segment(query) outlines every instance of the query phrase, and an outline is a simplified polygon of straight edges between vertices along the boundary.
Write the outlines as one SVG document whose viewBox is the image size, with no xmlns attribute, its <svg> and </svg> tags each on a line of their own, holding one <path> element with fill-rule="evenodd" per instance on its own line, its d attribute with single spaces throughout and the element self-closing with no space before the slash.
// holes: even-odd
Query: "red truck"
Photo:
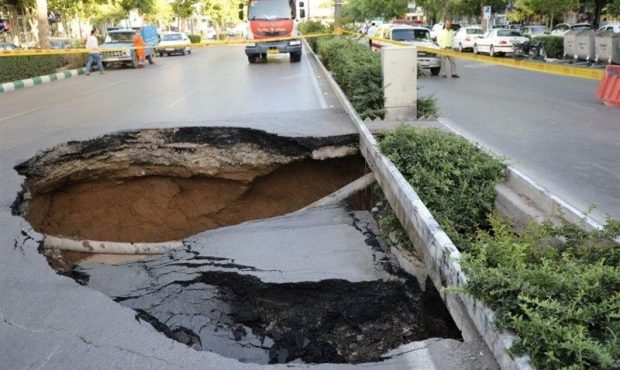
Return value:
<svg viewBox="0 0 620 370">
<path fill-rule="evenodd" d="M 297 0 L 249 0 L 240 5 L 239 18 L 243 20 L 247 11 L 248 28 L 247 39 L 255 42 L 247 45 L 245 50 L 249 63 L 256 63 L 259 58 L 266 59 L 267 54 L 275 54 L 286 53 L 290 54 L 290 61 L 294 63 L 300 61 L 302 51 L 301 40 L 298 35 L 296 19 L 305 17 L 304 3 L 300 1 L 297 6 Z M 266 41 L 270 39 L 278 39 L 280 38 L 292 38 L 284 40 Z"/>
</svg>

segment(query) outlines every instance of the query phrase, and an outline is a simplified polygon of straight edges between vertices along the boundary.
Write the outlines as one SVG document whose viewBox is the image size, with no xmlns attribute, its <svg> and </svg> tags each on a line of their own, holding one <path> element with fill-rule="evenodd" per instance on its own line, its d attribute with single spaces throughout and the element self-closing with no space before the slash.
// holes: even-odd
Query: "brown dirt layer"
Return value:
<svg viewBox="0 0 620 370">
<path fill-rule="evenodd" d="M 67 184 L 49 193 L 34 195 L 26 218 L 37 231 L 53 235 L 97 240 L 135 242 L 156 242 L 182 239 L 200 232 L 246 221 L 283 215 L 301 208 L 329 194 L 364 174 L 365 164 L 361 156 L 321 161 L 308 160 L 284 166 L 265 176 L 257 178 L 250 184 L 231 180 L 203 177 L 186 178 L 153 176 L 120 181 L 116 180 L 103 180 L 85 183 Z"/>
</svg>

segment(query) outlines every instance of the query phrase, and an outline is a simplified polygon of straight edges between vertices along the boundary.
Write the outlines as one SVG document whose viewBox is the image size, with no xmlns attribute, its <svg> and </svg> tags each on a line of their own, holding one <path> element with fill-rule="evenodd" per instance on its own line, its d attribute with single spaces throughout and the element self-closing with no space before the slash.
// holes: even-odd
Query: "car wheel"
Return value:
<svg viewBox="0 0 620 370">
<path fill-rule="evenodd" d="M 489 54 L 492 58 L 493 57 L 496 55 L 492 44 L 489 49 Z"/>
<path fill-rule="evenodd" d="M 164 55 L 164 53 L 162 52 L 160 52 L 158 53 L 160 57 L 163 57 Z"/>
<path fill-rule="evenodd" d="M 290 53 L 290 62 L 292 63 L 296 63 L 301 61 L 301 52 L 297 52 L 295 53 Z"/>
<path fill-rule="evenodd" d="M 479 54 L 479 52 L 478 46 L 476 43 L 473 48 L 473 53 L 477 55 Z"/>
<path fill-rule="evenodd" d="M 171 53 L 167 52 L 169 53 L 166 53 L 167 56 L 171 56 Z"/>
<path fill-rule="evenodd" d="M 189 47 L 187 51 L 189 55 L 190 53 L 191 55 L 191 50 Z"/>
<path fill-rule="evenodd" d="M 462 53 L 464 49 L 463 50 L 463 46 L 462 43 L 459 43 L 458 47 L 458 51 Z"/>
<path fill-rule="evenodd" d="M 184 48 L 182 49 L 181 50 L 181 55 L 184 55 L 182 56 L 186 55 L 186 49 Z"/>
<path fill-rule="evenodd" d="M 251 64 L 255 64 L 257 60 L 257 55 L 249 55 L 247 56 L 248 58 L 248 62 Z"/>
<path fill-rule="evenodd" d="M 433 67 L 435 68 L 430 68 L 431 74 L 433 76 L 438 76 L 440 72 L 441 68 L 439 67 Z"/>
</svg>

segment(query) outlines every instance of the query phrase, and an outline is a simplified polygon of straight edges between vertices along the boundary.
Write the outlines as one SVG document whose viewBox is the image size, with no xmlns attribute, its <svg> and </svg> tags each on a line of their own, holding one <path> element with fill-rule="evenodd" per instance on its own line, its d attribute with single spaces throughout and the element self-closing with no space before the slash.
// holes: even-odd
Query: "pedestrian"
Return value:
<svg viewBox="0 0 620 370">
<path fill-rule="evenodd" d="M 376 24 L 375 22 L 371 22 L 371 24 L 367 32 L 367 35 L 369 39 L 369 45 L 372 49 L 372 39 L 375 35 L 377 30 Z"/>
<path fill-rule="evenodd" d="M 439 34 L 437 40 L 438 46 L 443 50 L 451 50 L 453 46 L 454 38 L 454 33 L 452 29 L 452 25 L 451 21 L 447 20 L 444 22 L 444 26 L 442 30 Z M 441 65 L 440 74 L 443 78 L 447 78 L 448 69 L 451 69 L 451 78 L 459 78 L 459 75 L 457 73 L 456 65 L 452 57 L 445 55 L 441 55 Z"/>
<path fill-rule="evenodd" d="M 136 30 L 132 40 L 133 41 L 133 45 L 135 49 L 134 51 L 138 59 L 138 63 L 137 67 L 140 68 L 144 68 L 145 53 L 145 49 L 146 45 L 142 37 L 141 36 L 141 31 L 138 27 Z"/>
<path fill-rule="evenodd" d="M 86 38 L 86 42 L 85 46 L 88 51 L 88 59 L 86 65 L 86 75 L 90 75 L 92 63 L 94 62 L 96 63 L 99 71 L 101 75 L 105 73 L 103 67 L 101 57 L 98 51 L 97 29 L 92 29 L 90 35 Z"/>
</svg>

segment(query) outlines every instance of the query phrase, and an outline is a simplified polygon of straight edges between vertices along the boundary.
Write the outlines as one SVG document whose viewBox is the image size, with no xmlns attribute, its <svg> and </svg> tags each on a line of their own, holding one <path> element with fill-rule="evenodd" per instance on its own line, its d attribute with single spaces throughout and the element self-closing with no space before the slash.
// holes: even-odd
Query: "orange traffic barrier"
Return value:
<svg viewBox="0 0 620 370">
<path fill-rule="evenodd" d="M 595 97 L 603 101 L 605 105 L 613 107 L 620 108 L 620 66 L 607 65 L 604 76 L 602 80 L 596 93 Z"/>
</svg>

